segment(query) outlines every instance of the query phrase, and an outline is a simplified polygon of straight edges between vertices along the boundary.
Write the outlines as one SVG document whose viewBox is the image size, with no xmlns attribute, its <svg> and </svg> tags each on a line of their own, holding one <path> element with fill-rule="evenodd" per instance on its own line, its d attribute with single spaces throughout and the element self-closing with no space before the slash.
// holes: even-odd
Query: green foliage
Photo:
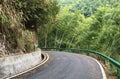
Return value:
<svg viewBox="0 0 120 79">
<path fill-rule="evenodd" d="M 98 8 L 102 6 L 103 7 L 112 7 L 118 5 L 118 4 L 120 1 L 120 0 L 58 0 L 58 1 L 62 7 L 68 6 L 72 6 L 72 8 L 68 11 L 72 12 L 76 12 L 74 11 L 80 10 L 83 15 L 87 17 L 91 16 L 92 14 L 96 13 L 97 9 Z"/>
<path fill-rule="evenodd" d="M 120 61 L 120 40 L 119 36 L 120 38 L 120 9 L 119 11 L 120 5 L 118 4 L 120 0 L 80 0 L 59 0 L 60 5 L 62 6 L 61 9 L 60 13 L 58 14 L 56 22 L 52 25 L 53 27 L 49 33 L 48 31 L 45 35 L 45 38 L 42 38 L 41 41 L 42 41 L 40 47 L 61 47 L 63 48 L 68 47 L 75 48 L 79 46 L 84 49 L 89 49 L 99 51 Z M 49 31 L 49 28 L 48 29 Z"/>
<path fill-rule="evenodd" d="M 3 0 L 1 1 L 0 2 L 0 33 L 1 37 L 4 37 L 4 39 L 2 38 L 0 38 L 4 40 L 5 48 L 8 52 L 5 52 L 5 54 L 10 53 L 17 53 L 21 52 L 21 51 L 26 53 L 27 52 L 34 51 L 36 49 L 37 45 L 37 40 L 38 42 L 37 35 L 37 31 L 40 30 L 41 32 L 41 28 L 43 28 L 47 25 L 52 24 L 55 20 L 55 18 L 57 14 L 59 11 L 59 7 L 58 3 L 54 0 L 32 0 L 28 1 L 24 0 L 11 0 L 13 1 L 7 0 Z M 48 27 L 51 28 L 51 26 Z"/>
<path fill-rule="evenodd" d="M 26 28 L 29 28 L 27 29 L 32 28 L 37 28 L 44 25 L 45 24 L 46 24 L 50 21 L 54 19 L 54 18 L 58 12 L 59 11 L 59 7 L 56 1 L 55 0 L 51 1 L 53 0 L 33 0 L 29 1 L 23 0 L 18 0 L 18 4 L 17 2 L 16 7 L 18 10 L 22 10 L 24 18 L 25 19 L 23 23 L 25 24 Z"/>
</svg>

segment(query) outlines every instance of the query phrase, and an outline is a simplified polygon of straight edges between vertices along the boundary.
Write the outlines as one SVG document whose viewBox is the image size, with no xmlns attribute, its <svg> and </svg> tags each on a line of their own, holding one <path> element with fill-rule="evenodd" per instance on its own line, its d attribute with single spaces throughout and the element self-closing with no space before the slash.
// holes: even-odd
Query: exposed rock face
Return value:
<svg viewBox="0 0 120 79">
<path fill-rule="evenodd" d="M 5 46 L 0 43 L 0 57 L 1 57 L 6 54 L 4 52 L 5 50 Z"/>
<path fill-rule="evenodd" d="M 41 61 L 41 50 L 37 50 L 37 51 L 31 53 L 18 55 L 11 56 L 5 57 L 1 57 L 0 60 L 0 78 L 7 77 L 11 75 L 13 75 L 19 73 L 28 69 L 40 63 Z"/>
<path fill-rule="evenodd" d="M 7 51 L 5 47 L 5 43 L 4 36 L 3 37 L 0 33 L 0 57 L 4 56 Z"/>
</svg>

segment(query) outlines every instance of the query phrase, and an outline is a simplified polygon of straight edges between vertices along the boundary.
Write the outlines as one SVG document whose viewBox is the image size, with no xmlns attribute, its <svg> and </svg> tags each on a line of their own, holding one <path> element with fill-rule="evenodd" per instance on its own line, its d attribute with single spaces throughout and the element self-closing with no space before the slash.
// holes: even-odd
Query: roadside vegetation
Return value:
<svg viewBox="0 0 120 79">
<path fill-rule="evenodd" d="M 58 13 L 57 18 L 53 24 L 51 26 L 54 28 L 47 28 L 44 30 L 44 34 L 43 35 L 40 31 L 40 36 L 39 43 L 40 47 L 59 47 L 65 48 L 63 47 L 70 48 L 77 48 L 78 46 L 82 49 L 89 49 L 98 51 L 119 61 L 120 61 L 120 9 L 119 11 L 120 6 L 119 4 L 120 0 L 79 0 L 58 0 L 58 1 L 61 6 L 61 8 L 59 14 Z"/>
<path fill-rule="evenodd" d="M 52 0 L 29 0 L 31 1 L 23 0 L 0 0 L 0 56 L 6 56 L 4 55 L 15 54 L 26 53 L 37 50 L 38 44 L 38 31 L 42 31 L 42 28 L 44 28 L 46 24 L 51 24 L 54 20 L 59 10 L 59 7 L 56 1 Z M 47 26 L 50 27 L 52 26 Z"/>
<path fill-rule="evenodd" d="M 25 0 L 0 0 L 0 57 L 2 57 L 6 55 L 13 54 L 27 53 L 33 51 L 35 51 L 38 47 L 39 46 L 40 48 L 47 47 L 68 48 L 73 48 L 88 49 L 98 51 L 110 57 L 111 57 L 120 62 L 120 4 L 120 0 L 56 0 L 29 0 L 31 1 Z"/>
<path fill-rule="evenodd" d="M 120 0 L 58 0 L 58 2 L 61 6 L 60 11 L 55 22 L 51 25 L 54 28 L 45 28 L 44 33 L 39 32 L 39 47 L 47 47 L 66 48 L 71 48 L 88 49 L 97 51 L 102 53 L 120 62 L 120 4 Z M 105 69 L 109 79 L 116 79 L 116 68 L 111 64 L 107 62 L 103 61 L 101 62 L 105 64 L 104 67 Z M 102 59 L 97 56 L 96 58 L 102 60 Z"/>
</svg>

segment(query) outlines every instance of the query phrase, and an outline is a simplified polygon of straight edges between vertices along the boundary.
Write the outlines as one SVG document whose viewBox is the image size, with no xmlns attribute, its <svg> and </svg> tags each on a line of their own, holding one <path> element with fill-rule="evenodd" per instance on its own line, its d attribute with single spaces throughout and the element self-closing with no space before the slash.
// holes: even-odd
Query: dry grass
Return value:
<svg viewBox="0 0 120 79">
<path fill-rule="evenodd" d="M 110 65 L 106 65 L 102 62 L 104 61 L 100 61 L 100 62 L 102 65 L 106 73 L 107 79 L 117 79 L 117 77 L 116 73 L 111 72 L 111 70 L 109 66 Z"/>
<path fill-rule="evenodd" d="M 4 51 L 4 55 L 5 54 L 18 53 L 22 51 L 26 53 L 26 52 L 30 52 L 30 51 L 34 50 L 35 46 L 34 47 L 34 43 L 37 41 L 33 39 L 35 39 L 35 35 L 34 32 L 30 31 L 31 30 L 26 30 L 24 25 L 22 24 L 23 18 L 24 20 L 22 13 L 22 12 L 17 10 L 14 5 L 16 3 L 13 1 L 18 1 L 16 0 L 3 0 L 3 2 L 1 2 L 0 7 L 0 34 L 3 34 L 1 35 L 6 37 L 5 38 L 3 41 L 5 41 L 5 44 L 4 44 L 6 48 L 7 52 L 8 51 L 7 53 Z M 2 39 L 1 36 L 0 39 Z M 0 43 L 2 43 L 1 41 Z"/>
</svg>

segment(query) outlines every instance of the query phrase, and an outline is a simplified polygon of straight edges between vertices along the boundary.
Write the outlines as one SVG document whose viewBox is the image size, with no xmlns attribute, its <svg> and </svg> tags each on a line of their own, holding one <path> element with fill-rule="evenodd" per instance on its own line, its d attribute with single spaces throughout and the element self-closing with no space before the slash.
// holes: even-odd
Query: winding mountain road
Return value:
<svg viewBox="0 0 120 79">
<path fill-rule="evenodd" d="M 34 73 L 26 75 L 23 76 L 23 79 L 106 79 L 104 72 L 101 68 L 102 68 L 98 62 L 98 61 L 91 57 L 83 55 L 70 53 L 63 52 L 49 51 L 43 51 L 49 54 L 50 58 L 50 60 L 43 66 L 45 67 L 42 67 L 35 71 Z"/>
</svg>

